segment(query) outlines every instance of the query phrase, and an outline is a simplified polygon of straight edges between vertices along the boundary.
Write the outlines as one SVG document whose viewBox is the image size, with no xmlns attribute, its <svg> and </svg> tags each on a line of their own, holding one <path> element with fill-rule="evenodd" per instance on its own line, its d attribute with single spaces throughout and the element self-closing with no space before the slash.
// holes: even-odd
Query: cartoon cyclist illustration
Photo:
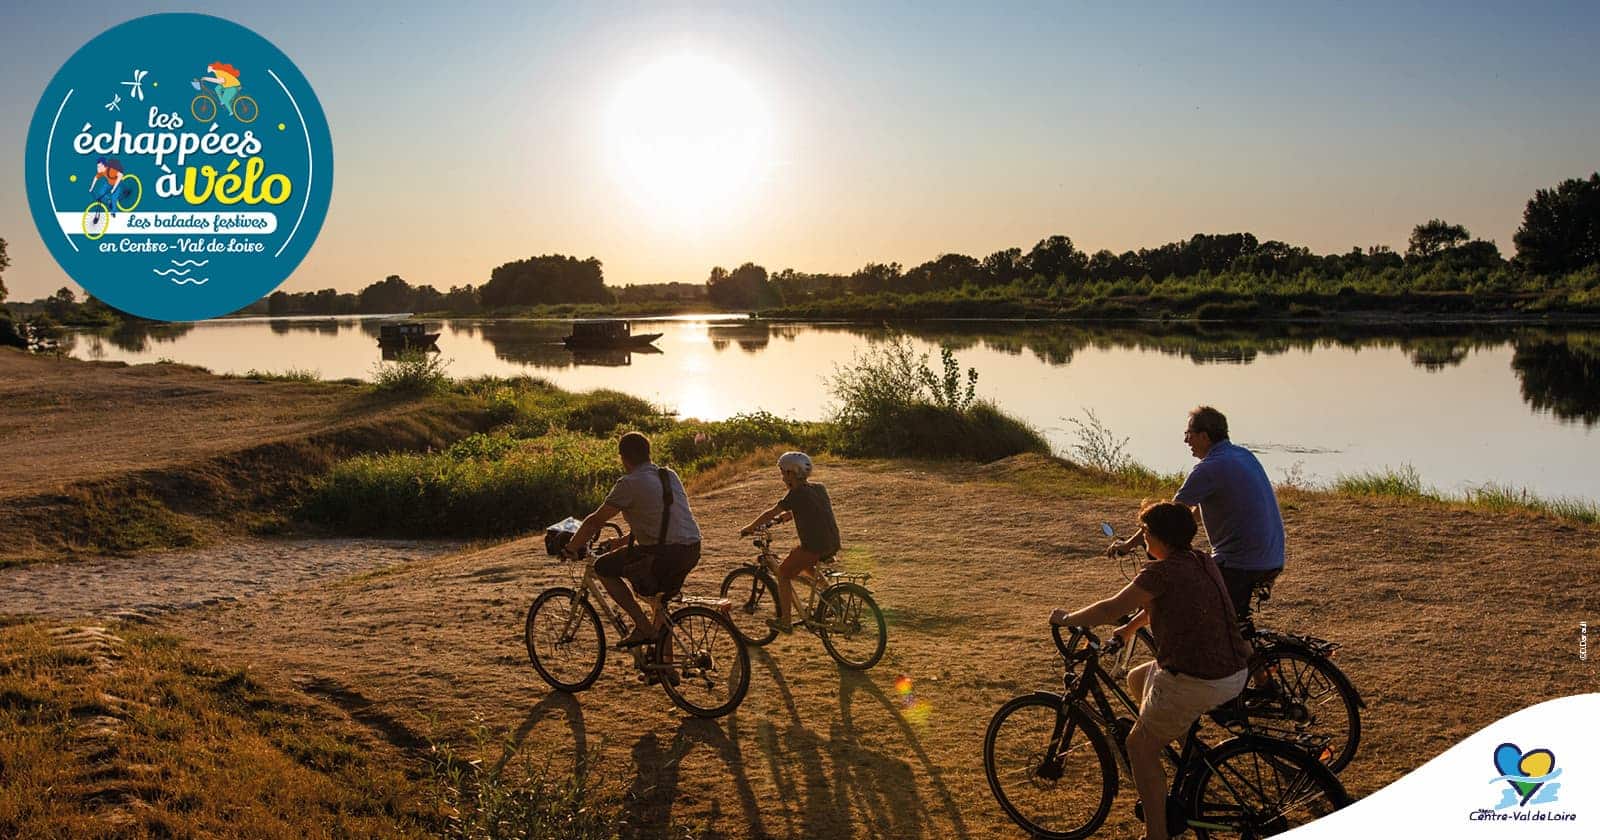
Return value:
<svg viewBox="0 0 1600 840">
<path fill-rule="evenodd" d="M 108 229 L 110 220 L 118 211 L 131 213 L 138 205 L 142 197 L 142 184 L 137 176 L 124 171 L 122 163 L 116 158 L 99 157 L 96 161 L 95 175 L 88 188 L 95 200 L 83 211 L 82 228 L 85 235 L 92 240 L 100 238 Z"/>
<path fill-rule="evenodd" d="M 216 117 L 219 103 L 228 114 L 243 123 L 251 123 L 260 115 L 255 99 L 247 95 L 241 95 L 241 71 L 233 65 L 223 62 L 214 62 L 206 66 L 208 75 L 191 80 L 192 87 L 202 92 L 191 101 L 191 112 L 199 122 L 209 122 Z"/>
<path fill-rule="evenodd" d="M 114 215 L 117 208 L 117 199 L 126 192 L 123 180 L 123 167 L 121 161 L 115 158 L 98 157 L 96 161 L 96 171 L 89 188 L 96 201 L 103 203 Z"/>
</svg>

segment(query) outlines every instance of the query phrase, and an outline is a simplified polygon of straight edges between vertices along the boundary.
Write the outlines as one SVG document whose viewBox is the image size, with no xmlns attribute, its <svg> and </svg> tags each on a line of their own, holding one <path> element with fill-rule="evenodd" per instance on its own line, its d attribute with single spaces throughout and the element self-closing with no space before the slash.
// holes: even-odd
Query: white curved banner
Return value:
<svg viewBox="0 0 1600 840">
<path fill-rule="evenodd" d="M 1347 808 L 1281 836 L 1302 840 L 1325 838 L 1592 838 L 1600 837 L 1600 696 L 1599 692 L 1556 699 L 1518 711 L 1481 730 L 1405 776 Z"/>
</svg>

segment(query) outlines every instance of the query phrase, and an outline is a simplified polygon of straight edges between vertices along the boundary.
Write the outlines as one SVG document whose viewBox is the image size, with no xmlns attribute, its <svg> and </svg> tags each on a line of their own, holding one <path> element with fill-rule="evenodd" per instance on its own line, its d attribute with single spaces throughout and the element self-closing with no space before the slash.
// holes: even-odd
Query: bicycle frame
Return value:
<svg viewBox="0 0 1600 840">
<path fill-rule="evenodd" d="M 1080 660 L 1084 664 L 1082 676 L 1074 672 L 1074 658 L 1066 658 L 1067 669 L 1060 698 L 1061 704 L 1048 748 L 1049 762 L 1059 762 L 1065 744 L 1071 737 L 1071 724 L 1065 710 L 1074 707 L 1081 709 L 1105 731 L 1113 736 L 1110 742 L 1127 767 L 1128 759 L 1122 735 L 1117 728 L 1117 714 L 1108 697 L 1114 697 L 1137 718 L 1138 704 L 1098 662 L 1103 653 L 1115 654 L 1117 649 L 1107 651 L 1091 636 L 1084 641 L 1090 646 Z M 1163 747 L 1163 755 L 1176 767 L 1168 793 L 1169 800 L 1180 795 L 1191 776 L 1202 766 L 1208 767 L 1219 780 L 1237 794 L 1231 781 L 1210 762 L 1210 747 L 1198 735 L 1200 724 L 1198 719 L 1190 728 L 1179 751 L 1169 744 Z M 1186 826 L 1226 832 L 1236 826 L 1194 820 L 1184 816 Z"/>
<path fill-rule="evenodd" d="M 661 623 L 659 634 L 672 640 L 672 644 L 664 651 L 661 664 L 652 663 L 645 654 L 650 645 L 640 645 L 630 649 L 637 667 L 642 671 L 670 670 L 674 648 L 680 645 L 669 607 L 673 603 L 696 604 L 720 609 L 721 599 L 697 598 L 680 595 L 672 602 L 663 602 L 657 595 L 638 599 L 648 602 Z M 583 561 L 583 570 L 572 574 L 573 590 L 577 592 L 581 601 L 588 601 L 597 608 L 598 613 L 611 623 L 621 638 L 627 636 L 628 628 L 622 617 L 620 608 L 614 607 L 611 599 L 601 584 L 594 567 L 596 555 L 593 551 L 586 551 Z M 562 631 L 561 638 L 568 639 L 575 633 L 581 619 L 581 610 L 574 609 Z M 686 657 L 691 652 L 684 650 Z"/>
<path fill-rule="evenodd" d="M 844 582 L 855 583 L 872 593 L 866 582 L 871 578 L 871 573 L 834 570 L 821 570 L 814 567 L 802 576 L 796 576 L 793 580 L 804 583 L 809 589 L 805 603 L 805 615 L 815 615 L 819 595 L 835 584 Z M 771 548 L 772 540 L 769 527 L 757 529 L 756 545 L 761 551 L 754 562 L 747 566 L 764 569 L 776 579 L 782 563 L 781 558 Z"/>
</svg>

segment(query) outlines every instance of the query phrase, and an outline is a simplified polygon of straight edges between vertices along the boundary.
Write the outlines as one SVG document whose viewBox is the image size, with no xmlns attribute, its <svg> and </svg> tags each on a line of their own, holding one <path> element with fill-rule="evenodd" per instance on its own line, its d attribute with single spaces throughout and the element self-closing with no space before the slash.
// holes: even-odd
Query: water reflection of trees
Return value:
<svg viewBox="0 0 1600 840">
<path fill-rule="evenodd" d="M 190 332 L 195 326 L 191 323 L 167 323 L 127 320 L 114 327 L 93 331 L 98 336 L 115 347 L 126 352 L 146 352 L 153 343 L 166 343 L 173 342 Z"/>
<path fill-rule="evenodd" d="M 464 338 L 480 338 L 490 345 L 498 359 L 541 368 L 564 368 L 584 366 L 627 366 L 632 364 L 634 355 L 661 354 L 661 350 L 652 346 L 630 348 L 569 350 L 561 341 L 570 331 L 570 324 L 561 322 L 517 321 L 485 321 L 452 321 L 449 325 L 455 335 Z"/>
<path fill-rule="evenodd" d="M 1582 422 L 1588 427 L 1600 422 L 1600 333 L 1542 334 L 1516 343 L 1511 365 L 1520 382 L 1523 398 L 1537 410 L 1547 411 L 1564 420 Z"/>
</svg>

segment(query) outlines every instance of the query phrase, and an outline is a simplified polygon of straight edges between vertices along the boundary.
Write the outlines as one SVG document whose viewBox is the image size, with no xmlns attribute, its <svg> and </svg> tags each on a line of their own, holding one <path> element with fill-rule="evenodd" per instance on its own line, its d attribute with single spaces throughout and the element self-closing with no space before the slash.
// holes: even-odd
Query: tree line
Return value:
<svg viewBox="0 0 1600 840">
<path fill-rule="evenodd" d="M 1401 284 L 1443 271 L 1463 274 L 1504 268 L 1534 277 L 1560 275 L 1600 264 L 1600 172 L 1585 179 L 1570 179 L 1551 189 L 1542 189 L 1527 203 L 1522 224 L 1515 236 L 1516 257 L 1505 260 L 1495 242 L 1476 238 L 1463 226 L 1435 218 L 1414 227 L 1403 255 L 1385 246 L 1355 247 L 1347 252 L 1317 255 L 1308 248 L 1274 240 L 1261 241 L 1251 233 L 1197 234 L 1183 241 L 1119 253 L 1104 249 L 1089 254 L 1064 235 L 1047 236 L 1027 251 L 1011 247 L 980 258 L 952 252 L 907 269 L 899 263 L 870 263 L 850 274 L 808 273 L 787 269 L 774 273 L 749 261 L 734 269 L 712 268 L 706 283 L 711 302 L 726 308 L 761 308 L 854 295 L 921 294 L 960 289 L 982 290 L 1013 286 L 1023 293 L 1059 293 L 1084 284 L 1147 283 L 1210 275 L 1234 274 L 1261 277 L 1295 277 L 1308 272 L 1325 278 L 1395 270 Z M 1398 291 L 1435 290 L 1421 283 Z"/>
</svg>

